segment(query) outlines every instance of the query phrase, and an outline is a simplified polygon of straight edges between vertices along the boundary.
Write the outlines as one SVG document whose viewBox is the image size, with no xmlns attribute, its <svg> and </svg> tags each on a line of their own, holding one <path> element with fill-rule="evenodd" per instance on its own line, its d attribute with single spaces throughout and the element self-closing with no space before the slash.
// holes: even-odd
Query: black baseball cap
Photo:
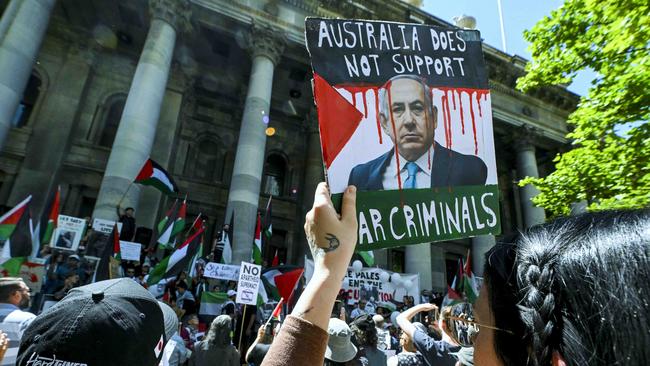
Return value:
<svg viewBox="0 0 650 366">
<path fill-rule="evenodd" d="M 16 365 L 24 366 L 35 364 L 61 364 L 81 366 L 128 365 L 151 366 L 158 365 L 166 341 L 163 311 L 156 300 L 148 291 L 131 279 L 123 278 L 97 282 L 71 290 L 65 298 L 34 319 L 23 335 L 18 354 Z"/>
</svg>

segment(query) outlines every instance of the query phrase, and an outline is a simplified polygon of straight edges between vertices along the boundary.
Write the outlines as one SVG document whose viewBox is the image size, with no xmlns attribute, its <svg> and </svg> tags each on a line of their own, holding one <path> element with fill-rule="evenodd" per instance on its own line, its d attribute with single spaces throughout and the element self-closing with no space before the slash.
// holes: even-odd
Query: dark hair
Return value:
<svg viewBox="0 0 650 366">
<path fill-rule="evenodd" d="M 650 311 L 648 297 L 650 290 L 650 210 L 590 213 L 556 220 L 533 228 L 511 241 L 499 243 L 486 254 L 485 281 L 489 294 L 488 298 L 495 321 L 495 326 L 515 333 L 495 332 L 494 345 L 496 352 L 506 365 L 550 365 L 553 351 L 558 351 L 569 365 L 646 364 L 650 359 Z"/>
<path fill-rule="evenodd" d="M 22 278 L 10 277 L 0 278 L 0 302 L 7 303 L 9 299 L 16 291 L 20 291 L 22 288 L 20 284 L 24 282 Z"/>
<path fill-rule="evenodd" d="M 183 281 L 179 281 L 176 285 L 177 288 L 181 288 L 187 290 L 188 288 L 188 284 Z"/>
<path fill-rule="evenodd" d="M 364 314 L 357 317 L 350 325 L 351 330 L 353 331 L 355 343 L 360 347 L 377 347 L 378 337 L 374 322 L 371 315 Z"/>
</svg>

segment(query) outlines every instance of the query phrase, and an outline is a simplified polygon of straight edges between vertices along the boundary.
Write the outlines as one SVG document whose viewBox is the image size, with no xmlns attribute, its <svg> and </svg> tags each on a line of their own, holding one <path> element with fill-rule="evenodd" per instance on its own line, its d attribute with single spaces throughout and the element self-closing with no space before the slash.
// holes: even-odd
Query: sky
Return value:
<svg viewBox="0 0 650 366">
<path fill-rule="evenodd" d="M 497 0 L 454 0 L 450 1 L 430 0 L 423 0 L 423 10 L 435 16 L 453 24 L 453 17 L 463 15 L 470 15 L 477 19 L 477 28 L 485 42 L 491 46 L 503 51 L 498 10 Z M 503 13 L 507 53 L 520 56 L 530 60 L 532 54 L 527 50 L 528 44 L 523 37 L 523 31 L 531 28 L 541 19 L 555 9 L 562 5 L 563 0 L 501 0 Z M 585 95 L 593 77 L 593 73 L 580 73 L 568 89 L 580 95 Z"/>
</svg>

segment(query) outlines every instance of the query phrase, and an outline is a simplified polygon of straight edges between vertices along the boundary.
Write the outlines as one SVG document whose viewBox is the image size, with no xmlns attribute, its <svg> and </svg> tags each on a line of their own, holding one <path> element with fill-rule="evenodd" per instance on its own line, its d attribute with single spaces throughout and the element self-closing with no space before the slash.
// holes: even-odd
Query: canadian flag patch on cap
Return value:
<svg viewBox="0 0 650 366">
<path fill-rule="evenodd" d="M 155 356 L 157 359 L 163 350 L 164 346 L 164 340 L 163 335 L 161 335 L 159 340 L 156 345 L 154 349 Z"/>
</svg>

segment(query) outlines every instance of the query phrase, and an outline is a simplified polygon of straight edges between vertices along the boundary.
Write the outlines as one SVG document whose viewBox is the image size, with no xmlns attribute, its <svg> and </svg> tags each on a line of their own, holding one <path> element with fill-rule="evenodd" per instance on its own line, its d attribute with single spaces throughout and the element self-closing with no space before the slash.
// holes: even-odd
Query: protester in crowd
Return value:
<svg viewBox="0 0 650 366">
<path fill-rule="evenodd" d="M 198 328 L 199 324 L 198 317 L 194 314 L 183 316 L 183 321 L 180 330 L 180 335 L 186 345 L 187 349 L 193 349 L 195 343 L 199 341 L 197 335 L 199 332 Z"/>
<path fill-rule="evenodd" d="M 158 366 L 180 366 L 184 365 L 188 359 L 191 352 L 184 346 L 184 341 L 179 334 L 179 324 L 178 319 L 173 309 L 166 304 L 159 301 L 158 303 L 164 315 L 164 329 L 166 337 L 168 340 L 163 351 L 163 358 Z"/>
<path fill-rule="evenodd" d="M 163 311 L 154 297 L 145 289 L 128 279 L 120 279 L 102 281 L 72 289 L 64 299 L 35 318 L 24 334 L 19 349 L 16 366 L 52 365 L 124 365 L 155 366 L 159 364 L 166 340 L 164 323 L 173 321 L 173 313 Z"/>
<path fill-rule="evenodd" d="M 376 313 L 372 318 L 374 323 L 377 334 L 377 348 L 383 351 L 389 349 L 391 345 L 390 342 L 390 336 L 389 332 L 385 328 L 384 317 Z"/>
<path fill-rule="evenodd" d="M 222 307 L 222 314 L 227 315 L 228 315 L 234 320 L 237 316 L 237 310 L 236 312 L 237 307 L 235 302 L 237 293 L 235 290 L 228 290 L 227 293 L 228 300 L 224 304 Z"/>
<path fill-rule="evenodd" d="M 257 307 L 253 305 L 243 305 L 241 309 L 238 313 L 234 331 L 234 342 L 236 342 L 237 348 L 242 350 L 246 350 L 252 342 L 254 334 L 257 317 Z M 241 362 L 245 364 L 245 354 L 243 351 Z"/>
<path fill-rule="evenodd" d="M 416 348 L 424 357 L 425 363 L 429 366 L 455 366 L 457 360 L 453 353 L 460 351 L 460 346 L 452 340 L 445 332 L 445 327 L 444 322 L 440 319 L 440 327 L 443 331 L 443 339 L 439 341 L 430 336 L 424 327 L 421 328 L 415 327 L 411 320 L 416 314 L 431 311 L 437 309 L 435 305 L 426 303 L 417 305 L 409 309 L 397 316 L 396 321 L 401 330 L 409 336 Z"/>
<path fill-rule="evenodd" d="M 63 283 L 59 281 L 57 273 L 58 268 L 64 264 L 65 258 L 63 253 L 55 251 L 48 261 L 45 276 L 45 280 L 43 286 L 41 290 L 44 294 L 53 294 Z"/>
<path fill-rule="evenodd" d="M 328 336 L 327 331 L 331 312 L 356 244 L 358 225 L 356 215 L 356 188 L 352 186 L 348 187 L 343 195 L 340 217 L 333 206 L 326 183 L 320 183 L 316 190 L 313 208 L 307 214 L 305 220 L 305 232 L 314 260 L 314 274 L 293 309 L 292 313 L 285 319 L 282 330 L 272 345 L 262 365 L 266 366 L 285 365 L 318 365 L 323 363 Z"/>
<path fill-rule="evenodd" d="M 273 340 L 274 332 L 273 333 L 274 326 L 274 322 L 272 321 L 264 326 L 259 327 L 257 337 L 248 349 L 245 360 L 248 364 L 252 364 L 256 366 L 260 366 L 269 349 Z"/>
<path fill-rule="evenodd" d="M 561 219 L 532 228 L 528 232 L 497 244 L 486 255 L 483 286 L 476 304 L 474 314 L 479 330 L 474 343 L 474 358 L 478 365 L 641 365 L 650 365 L 650 307 L 648 299 L 650 292 L 650 210 L 645 210 L 590 213 Z"/>
<path fill-rule="evenodd" d="M 57 291 L 66 284 L 64 282 L 67 277 L 68 277 L 68 273 L 72 272 L 76 273 L 79 277 L 79 281 L 84 282 L 86 278 L 85 270 L 79 266 L 80 262 L 80 258 L 77 254 L 73 254 L 69 255 L 65 263 L 58 266 L 56 272 L 56 276 L 58 281 L 58 285 L 55 291 Z"/>
<path fill-rule="evenodd" d="M 387 366 L 422 366 L 426 365 L 423 355 L 417 351 L 412 339 L 407 333 L 402 331 L 399 340 L 402 351 L 388 359 Z M 418 322 L 414 322 L 413 325 L 416 329 L 426 334 L 427 330 L 425 326 Z"/>
<path fill-rule="evenodd" d="M 368 360 L 370 366 L 386 366 L 386 357 L 385 353 L 377 348 L 377 344 L 378 340 L 376 327 L 372 317 L 370 314 L 360 315 L 349 325 L 353 332 L 355 345 L 359 348 L 355 359 L 360 360 L 364 358 Z"/>
<path fill-rule="evenodd" d="M 21 278 L 6 277 L 0 279 L 0 330 L 6 334 L 9 340 L 8 348 L 3 361 L 0 365 L 13 365 L 15 364 L 19 343 L 25 331 L 36 316 L 34 314 L 21 310 L 29 306 L 30 296 L 30 290 Z"/>
<path fill-rule="evenodd" d="M 64 286 L 53 294 L 53 298 L 56 300 L 60 300 L 65 297 L 70 290 L 74 288 L 79 286 L 79 277 L 77 273 L 71 271 L 68 272 L 64 281 Z"/>
<path fill-rule="evenodd" d="M 176 286 L 176 302 L 178 306 L 186 311 L 186 314 L 191 314 L 195 313 L 195 299 L 191 292 L 188 289 L 188 284 L 184 281 L 179 281 Z"/>
<path fill-rule="evenodd" d="M 327 347 L 325 351 L 325 355 L 324 366 L 353 366 L 362 365 L 359 360 L 355 360 L 358 350 L 352 341 L 352 331 L 348 325 L 342 320 L 335 318 L 330 318 L 328 326 L 328 333 L 329 337 L 327 343 Z"/>
<path fill-rule="evenodd" d="M 230 335 L 230 331 L 231 318 L 226 315 L 220 315 L 212 322 L 207 335 L 204 340 L 194 345 L 194 350 L 189 360 L 189 366 L 239 366 L 240 356 L 236 348 L 232 345 L 232 341 Z"/>
<path fill-rule="evenodd" d="M 360 299 L 356 304 L 355 308 L 352 310 L 351 315 L 350 314 L 352 320 L 353 320 L 360 316 L 368 313 L 366 309 L 366 307 L 367 301 L 364 299 Z"/>
<path fill-rule="evenodd" d="M 128 207 L 122 212 L 119 203 L 116 208 L 117 210 L 117 215 L 119 218 L 119 222 L 123 224 L 120 233 L 120 239 L 127 241 L 132 241 L 135 235 L 136 227 L 136 221 L 134 215 L 134 210 L 132 207 Z"/>
</svg>

